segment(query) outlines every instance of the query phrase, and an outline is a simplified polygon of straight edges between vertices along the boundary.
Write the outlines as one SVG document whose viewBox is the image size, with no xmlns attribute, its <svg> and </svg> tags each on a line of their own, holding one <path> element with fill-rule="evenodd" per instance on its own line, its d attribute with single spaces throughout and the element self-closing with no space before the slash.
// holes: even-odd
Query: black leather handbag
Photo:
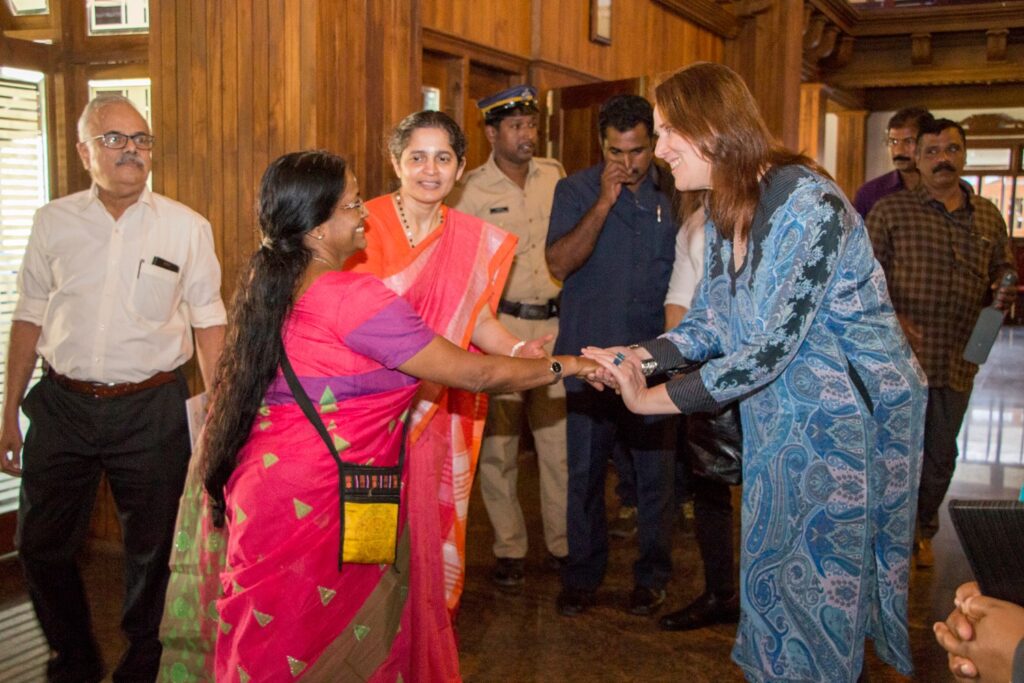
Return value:
<svg viewBox="0 0 1024 683">
<path fill-rule="evenodd" d="M 742 431 L 738 402 L 732 402 L 716 413 L 698 413 L 690 415 L 687 420 L 687 440 L 690 451 L 691 467 L 695 475 L 710 480 L 730 485 L 742 484 Z"/>
</svg>

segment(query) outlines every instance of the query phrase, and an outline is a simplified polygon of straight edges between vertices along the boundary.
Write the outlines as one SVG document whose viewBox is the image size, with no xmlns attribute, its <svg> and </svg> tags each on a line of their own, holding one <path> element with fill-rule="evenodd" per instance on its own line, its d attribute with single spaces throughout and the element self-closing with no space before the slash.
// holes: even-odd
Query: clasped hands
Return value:
<svg viewBox="0 0 1024 683">
<path fill-rule="evenodd" d="M 1010 680 L 1015 649 L 1024 637 L 1024 607 L 1012 603 L 982 595 L 976 582 L 962 584 L 957 590 L 954 602 L 956 606 L 944 622 L 936 622 L 933 626 L 936 640 L 947 651 L 949 671 L 959 680 L 996 681 L 1003 683 Z"/>
<path fill-rule="evenodd" d="M 648 389 L 646 379 L 641 368 L 641 362 L 652 357 L 645 349 L 620 346 L 604 348 L 590 346 L 582 348 L 582 356 L 596 362 L 600 366 L 596 371 L 586 377 L 587 382 L 598 391 L 608 387 L 621 395 L 626 406 L 632 410 L 642 402 Z"/>
<path fill-rule="evenodd" d="M 645 349 L 620 346 L 604 348 L 589 346 L 582 348 L 580 372 L 576 374 L 597 390 L 603 390 L 607 387 L 621 395 L 626 406 L 632 410 L 636 409 L 643 400 L 648 388 L 646 379 L 641 368 L 641 362 L 651 357 Z M 538 339 L 528 343 L 520 355 L 528 358 L 527 349 Z"/>
</svg>

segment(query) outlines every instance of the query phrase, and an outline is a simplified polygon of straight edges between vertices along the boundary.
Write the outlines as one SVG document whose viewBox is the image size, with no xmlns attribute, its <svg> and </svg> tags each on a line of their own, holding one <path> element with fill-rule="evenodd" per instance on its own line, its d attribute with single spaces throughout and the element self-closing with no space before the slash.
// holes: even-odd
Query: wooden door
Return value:
<svg viewBox="0 0 1024 683">
<path fill-rule="evenodd" d="M 646 90 L 646 79 L 642 77 L 552 89 L 553 114 L 550 120 L 549 138 L 554 157 L 561 161 L 567 173 L 571 174 L 599 163 L 602 158 L 598 132 L 598 116 L 601 105 L 614 95 L 629 94 L 644 95 Z"/>
<path fill-rule="evenodd" d="M 470 62 L 469 71 L 469 85 L 464 103 L 463 128 L 466 134 L 468 144 L 466 170 L 473 169 L 483 164 L 487 159 L 491 150 L 490 145 L 485 136 L 483 118 L 477 105 L 479 100 L 502 91 L 524 81 L 515 74 L 475 62 Z"/>
<path fill-rule="evenodd" d="M 485 162 L 490 152 L 490 146 L 485 135 L 482 117 L 476 104 L 478 100 L 525 81 L 524 75 L 479 62 L 464 55 L 457 55 L 435 50 L 424 50 L 422 64 L 423 87 L 436 87 L 440 92 L 440 110 L 448 114 L 460 124 L 467 136 L 467 170 L 473 169 Z"/>
</svg>

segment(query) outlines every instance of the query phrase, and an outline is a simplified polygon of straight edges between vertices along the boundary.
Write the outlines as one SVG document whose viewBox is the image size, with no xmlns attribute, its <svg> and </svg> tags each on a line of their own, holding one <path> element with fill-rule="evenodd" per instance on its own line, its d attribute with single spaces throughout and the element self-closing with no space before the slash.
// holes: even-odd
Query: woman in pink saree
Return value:
<svg viewBox="0 0 1024 683">
<path fill-rule="evenodd" d="M 504 391 L 558 382 L 563 371 L 578 376 L 595 366 L 574 357 L 529 360 L 467 353 L 434 332 L 411 306 L 372 275 L 341 271 L 342 262 L 364 246 L 364 209 L 356 181 L 341 158 L 322 152 L 302 152 L 281 156 L 265 173 L 260 192 L 260 225 L 264 240 L 233 303 L 228 341 L 217 371 L 209 417 L 182 501 L 164 622 L 161 680 L 274 681 L 426 681 L 458 679 L 458 669 L 422 650 L 436 639 L 436 626 L 406 607 L 422 558 L 410 550 L 413 526 L 419 513 L 409 484 L 418 466 L 419 455 L 406 447 L 408 411 L 421 379 L 475 391 Z M 339 565 L 340 522 L 339 471 L 324 442 L 300 408 L 279 369 L 285 353 L 344 463 L 394 466 L 405 449 L 396 563 Z"/>
</svg>

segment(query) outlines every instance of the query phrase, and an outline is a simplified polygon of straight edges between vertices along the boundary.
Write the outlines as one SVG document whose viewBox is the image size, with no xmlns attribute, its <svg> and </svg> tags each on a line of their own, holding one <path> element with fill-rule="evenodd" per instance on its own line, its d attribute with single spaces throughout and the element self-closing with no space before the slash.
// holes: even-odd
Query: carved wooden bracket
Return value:
<svg viewBox="0 0 1024 683">
<path fill-rule="evenodd" d="M 911 60 L 913 65 L 926 65 L 932 63 L 932 47 L 931 34 L 927 33 L 915 33 L 911 35 Z"/>
<path fill-rule="evenodd" d="M 803 48 L 805 52 L 817 48 L 824 34 L 828 22 L 825 16 L 820 14 L 815 14 L 810 18 L 809 22 L 805 22 L 805 29 L 803 39 Z"/>
<path fill-rule="evenodd" d="M 738 18 L 749 18 L 767 11 L 772 8 L 774 4 L 773 0 L 738 0 L 735 4 L 735 13 Z"/>
<path fill-rule="evenodd" d="M 978 114 L 967 117 L 961 123 L 965 130 L 974 135 L 1012 135 L 1016 136 L 1024 134 L 1024 120 L 1015 119 L 1005 114 Z"/>
<path fill-rule="evenodd" d="M 988 62 L 996 62 L 1005 61 L 1007 57 L 1007 38 L 1009 33 L 1009 29 L 993 29 L 986 32 L 987 44 L 986 54 Z"/>
<path fill-rule="evenodd" d="M 804 16 L 803 52 L 804 70 L 806 74 L 814 74 L 820 65 L 829 68 L 837 68 L 846 64 L 852 55 L 854 43 L 853 38 L 848 34 L 828 16 L 815 10 L 810 4 L 806 4 Z"/>
<path fill-rule="evenodd" d="M 849 35 L 842 35 L 838 40 L 838 45 L 828 61 L 829 68 L 841 68 L 849 64 L 854 52 L 855 38 Z"/>
</svg>

